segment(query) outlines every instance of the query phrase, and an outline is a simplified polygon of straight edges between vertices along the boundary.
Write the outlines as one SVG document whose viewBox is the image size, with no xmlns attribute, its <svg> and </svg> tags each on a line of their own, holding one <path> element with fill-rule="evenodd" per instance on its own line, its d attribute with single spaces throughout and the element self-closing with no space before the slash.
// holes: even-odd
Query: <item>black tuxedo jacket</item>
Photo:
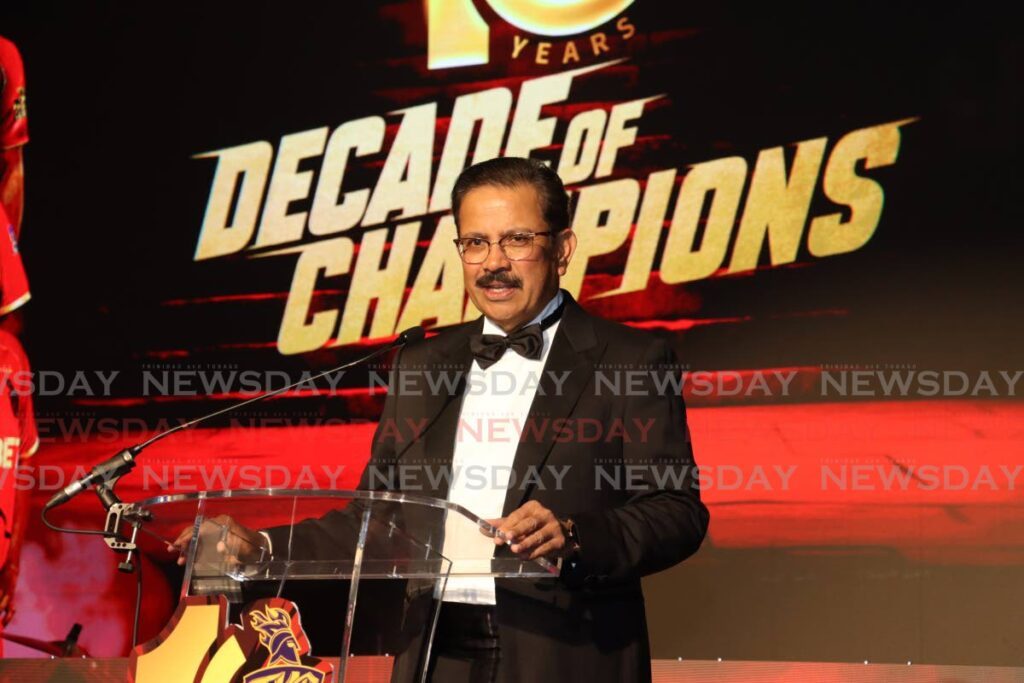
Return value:
<svg viewBox="0 0 1024 683">
<path fill-rule="evenodd" d="M 699 549 L 710 517 L 700 498 L 683 400 L 669 377 L 680 372 L 670 345 L 655 335 L 589 315 L 563 290 L 566 303 L 528 419 L 532 427 L 516 449 L 511 484 L 504 500 L 505 515 L 532 499 L 577 524 L 582 548 L 575 562 L 564 562 L 560 577 L 542 580 L 498 579 L 496 605 L 501 651 L 499 681 L 600 682 L 649 681 L 650 658 L 640 578 L 678 563 Z M 392 369 L 415 377 L 417 372 L 447 371 L 455 378 L 444 391 L 403 391 L 403 382 L 393 381 L 372 446 L 370 465 L 364 473 L 361 488 L 387 488 L 385 472 L 405 467 L 404 475 L 393 478 L 394 486 L 443 499 L 447 497 L 447 478 L 416 475 L 428 467 L 450 466 L 467 372 L 471 369 L 470 335 L 482 331 L 482 317 L 402 350 Z M 297 524 L 292 541 L 294 548 L 313 548 L 338 535 L 341 516 L 330 516 Z M 412 679 L 416 665 L 398 656 L 394 679 Z"/>
</svg>

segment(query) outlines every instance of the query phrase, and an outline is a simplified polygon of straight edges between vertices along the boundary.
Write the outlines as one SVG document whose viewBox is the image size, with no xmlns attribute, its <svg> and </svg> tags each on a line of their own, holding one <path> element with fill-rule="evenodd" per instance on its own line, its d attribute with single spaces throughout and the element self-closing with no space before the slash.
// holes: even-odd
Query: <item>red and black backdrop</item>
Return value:
<svg viewBox="0 0 1024 683">
<path fill-rule="evenodd" d="M 36 372 L 36 408 L 43 444 L 35 460 L 39 502 L 51 495 L 53 482 L 152 432 L 303 373 L 326 368 L 370 350 L 411 324 L 451 325 L 466 316 L 446 197 L 455 173 L 473 159 L 520 153 L 547 160 L 566 177 L 574 196 L 581 253 L 566 284 L 587 310 L 669 336 L 689 374 L 684 394 L 713 524 L 699 555 L 646 583 L 654 656 L 668 657 L 1022 665 L 1024 525 L 1022 453 L 1021 239 L 1019 213 L 1020 42 L 1013 25 L 979 6 L 954 12 L 930 7 L 584 2 L 573 22 L 539 2 L 466 2 L 259 3 L 140 7 L 98 3 L 6 10 L 0 31 L 19 45 L 26 65 L 31 143 L 26 148 L 27 207 L 21 245 L 34 296 L 26 308 L 24 342 Z M 286 484 L 300 469 L 345 465 L 336 485 L 355 483 L 382 399 L 359 373 L 347 375 L 334 392 L 300 391 L 149 450 L 150 475 L 136 472 L 118 487 L 127 500 L 177 490 L 243 485 L 241 465 L 259 466 L 259 484 Z M 98 539 L 57 536 L 33 521 L 25 548 L 14 632 L 51 639 L 81 621 L 83 644 L 97 655 L 124 654 L 135 586 Z M 177 576 L 169 555 L 150 553 L 142 636 L 154 634 L 170 614 Z M 98 525 L 98 503 L 84 497 L 66 508 L 64 523 Z M 95 373 L 118 371 L 107 392 Z"/>
</svg>

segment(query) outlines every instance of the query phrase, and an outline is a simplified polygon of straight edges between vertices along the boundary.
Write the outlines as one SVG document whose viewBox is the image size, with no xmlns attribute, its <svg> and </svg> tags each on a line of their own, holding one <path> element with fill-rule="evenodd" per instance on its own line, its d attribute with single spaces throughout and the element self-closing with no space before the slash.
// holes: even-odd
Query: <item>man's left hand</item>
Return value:
<svg viewBox="0 0 1024 683">
<path fill-rule="evenodd" d="M 506 517 L 491 521 L 506 537 L 511 550 L 520 558 L 532 560 L 542 557 L 551 560 L 555 560 L 568 554 L 570 549 L 561 524 L 553 512 L 532 499 Z M 494 535 L 495 545 L 501 545 L 505 542 L 500 535 Z"/>
</svg>

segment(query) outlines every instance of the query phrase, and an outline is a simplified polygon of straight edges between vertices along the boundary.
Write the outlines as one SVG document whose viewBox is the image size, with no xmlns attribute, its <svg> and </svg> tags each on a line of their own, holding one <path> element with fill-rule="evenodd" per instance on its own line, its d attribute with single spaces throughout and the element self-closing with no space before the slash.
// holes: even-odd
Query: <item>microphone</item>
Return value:
<svg viewBox="0 0 1024 683">
<path fill-rule="evenodd" d="M 144 449 L 176 432 L 190 428 L 216 417 L 280 394 L 304 384 L 309 384 L 328 375 L 369 361 L 395 348 L 420 342 L 426 335 L 423 326 L 415 326 L 400 333 L 393 341 L 378 349 L 357 359 L 278 389 L 272 390 L 207 414 L 164 431 L 146 441 L 124 449 L 109 459 L 93 467 L 87 475 L 67 486 L 52 497 L 43 508 L 44 513 L 55 507 L 62 505 L 92 486 L 98 484 L 104 484 L 129 472 L 134 468 L 136 458 Z M 103 505 L 108 508 L 107 499 Z"/>
<path fill-rule="evenodd" d="M 137 445 L 121 451 L 113 457 L 102 463 L 93 467 L 87 475 L 65 487 L 51 498 L 44 507 L 44 512 L 65 503 L 97 482 L 105 482 L 120 476 L 134 467 L 134 458 L 142 449 Z"/>
<path fill-rule="evenodd" d="M 408 345 L 417 343 L 425 338 L 425 329 L 421 326 L 416 326 L 408 329 L 399 334 L 397 338 L 392 343 L 392 347 L 402 345 Z"/>
</svg>

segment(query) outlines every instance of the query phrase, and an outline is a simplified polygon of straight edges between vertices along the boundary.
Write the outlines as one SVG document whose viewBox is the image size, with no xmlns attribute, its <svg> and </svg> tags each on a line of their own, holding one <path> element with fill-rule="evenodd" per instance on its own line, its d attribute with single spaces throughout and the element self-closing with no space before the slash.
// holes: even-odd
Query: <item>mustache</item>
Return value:
<svg viewBox="0 0 1024 683">
<path fill-rule="evenodd" d="M 486 287 L 494 285 L 501 285 L 518 288 L 521 287 L 521 280 L 506 272 L 498 271 L 499 272 L 487 273 L 475 280 L 478 287 Z"/>
</svg>

